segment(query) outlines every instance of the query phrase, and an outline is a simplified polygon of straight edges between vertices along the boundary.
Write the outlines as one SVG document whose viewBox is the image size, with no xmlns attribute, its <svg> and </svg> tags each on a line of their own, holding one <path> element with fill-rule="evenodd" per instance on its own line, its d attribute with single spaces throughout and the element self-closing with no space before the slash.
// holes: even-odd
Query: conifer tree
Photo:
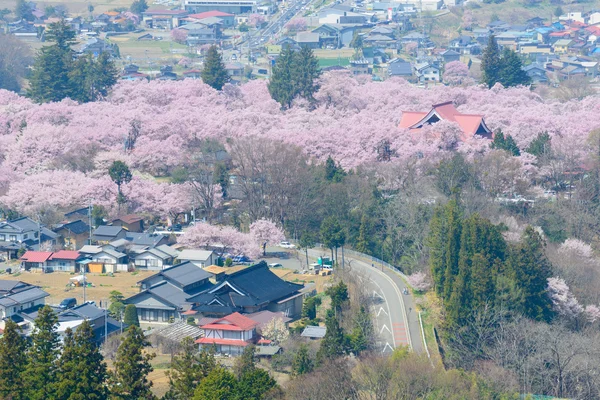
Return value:
<svg viewBox="0 0 600 400">
<path fill-rule="evenodd" d="M 143 353 L 143 348 L 149 344 L 146 340 L 143 332 L 139 327 L 132 325 L 127 329 L 124 339 L 118 348 L 114 366 L 115 369 L 111 373 L 110 379 L 111 383 L 111 397 L 115 399 L 129 400 L 130 399 L 153 399 L 156 397 L 151 393 L 152 382 L 147 379 L 148 374 L 153 371 L 150 361 L 155 355 Z"/>
<path fill-rule="evenodd" d="M 297 376 L 312 372 L 314 368 L 314 364 L 310 357 L 308 350 L 308 346 L 305 344 L 301 344 L 298 350 L 293 359 L 292 364 L 292 374 Z"/>
<path fill-rule="evenodd" d="M 222 57 L 217 48 L 216 45 L 212 45 L 207 52 L 201 74 L 203 82 L 217 90 L 222 90 L 223 87 L 230 79 L 229 75 L 226 70 L 223 62 Z"/>
<path fill-rule="evenodd" d="M 505 48 L 502 53 L 502 57 L 500 61 L 499 82 L 505 87 L 509 87 L 521 85 L 528 85 L 532 82 L 530 78 L 522 68 L 522 62 L 519 56 L 515 51 Z"/>
<path fill-rule="evenodd" d="M 347 347 L 346 337 L 344 334 L 343 330 L 339 325 L 339 323 L 333 312 L 329 312 L 326 321 L 326 334 L 321 342 L 319 350 L 317 354 L 317 359 L 320 362 L 326 359 L 331 359 L 336 358 L 346 353 Z"/>
<path fill-rule="evenodd" d="M 169 380 L 169 390 L 167 398 L 184 400 L 191 399 L 194 395 L 194 391 L 202 379 L 206 377 L 217 365 L 213 352 L 208 349 L 203 349 L 198 353 L 197 346 L 191 338 L 186 338 L 181 342 L 182 348 L 181 353 L 175 356 L 171 364 L 171 369 L 166 373 Z"/>
<path fill-rule="evenodd" d="M 361 223 L 359 229 L 359 233 L 357 241 L 355 247 L 356 251 L 367 254 L 369 254 L 371 250 L 371 243 L 372 229 L 370 221 L 365 212 L 363 214 L 361 219 Z"/>
<path fill-rule="evenodd" d="M 60 345 L 59 336 L 56 330 L 58 323 L 58 317 L 50 307 L 46 305 L 38 311 L 38 316 L 34 322 L 35 327 L 31 337 L 31 345 L 28 350 L 27 355 L 28 362 L 25 374 L 25 385 L 28 399 L 33 400 L 42 400 L 51 399 L 55 397 L 56 384 L 57 380 L 57 362 L 60 351 Z"/>
<path fill-rule="evenodd" d="M 57 398 L 67 400 L 102 400 L 107 398 L 108 392 L 106 387 L 107 369 L 95 340 L 95 336 L 90 322 L 86 319 L 77 329 L 75 333 L 68 329 L 63 340 L 63 350 L 59 362 L 58 371 Z"/>
<path fill-rule="evenodd" d="M 238 395 L 237 381 L 234 375 L 224 368 L 219 366 L 212 370 L 207 377 L 202 380 L 195 391 L 194 400 L 213 400 L 236 399 Z"/>
<path fill-rule="evenodd" d="M 516 143 L 510 134 L 505 136 L 501 130 L 496 131 L 494 134 L 494 138 L 490 146 L 493 149 L 498 149 L 506 151 L 514 156 L 520 156 L 520 150 Z"/>
<path fill-rule="evenodd" d="M 3 335 L 0 339 L 0 398 L 4 399 L 21 400 L 26 399 L 25 395 L 24 374 L 27 364 L 27 359 L 26 355 L 27 343 L 25 339 L 21 336 L 19 326 L 11 320 L 7 319 L 5 326 Z"/>
<path fill-rule="evenodd" d="M 246 374 L 252 372 L 255 368 L 255 355 L 256 349 L 254 345 L 250 345 L 245 347 L 241 355 L 235 360 L 233 369 L 235 374 L 238 379 L 240 379 Z"/>
<path fill-rule="evenodd" d="M 271 76 L 269 80 L 268 87 L 269 92 L 274 100 L 281 104 L 281 108 L 290 108 L 293 101 L 297 94 L 296 85 L 294 81 L 295 73 L 294 73 L 296 53 L 288 46 L 283 49 L 273 66 Z"/>
<path fill-rule="evenodd" d="M 266 393 L 277 385 L 275 380 L 270 376 L 268 372 L 260 368 L 255 368 L 245 373 L 240 379 L 239 377 L 236 387 L 237 392 L 240 399 L 263 399 L 265 393 Z"/>
<path fill-rule="evenodd" d="M 510 252 L 507 264 L 507 274 L 514 282 L 520 297 L 514 306 L 515 310 L 527 317 L 535 320 L 548 322 L 553 318 L 552 303 L 547 291 L 547 279 L 552 276 L 551 266 L 544 253 L 545 243 L 539 233 L 530 226 L 524 232 L 520 243 L 513 248 Z"/>
<path fill-rule="evenodd" d="M 446 254 L 447 222 L 445 216 L 445 206 L 439 204 L 435 209 L 430 222 L 430 227 L 428 236 L 426 240 L 426 244 L 429 249 L 429 265 L 431 272 L 435 292 L 440 297 L 443 293 L 447 257 Z"/>
<path fill-rule="evenodd" d="M 445 269 L 444 274 L 443 299 L 449 301 L 453 288 L 454 280 L 458 274 L 458 265 L 460 249 L 460 240 L 462 229 L 462 216 L 456 198 L 449 201 L 445 208 L 445 216 L 447 227 L 446 241 L 442 244 L 446 247 L 444 252 L 445 258 Z"/>
<path fill-rule="evenodd" d="M 294 67 L 292 71 L 292 80 L 296 86 L 295 89 L 296 94 L 313 104 L 315 103 L 314 94 L 318 91 L 319 87 L 317 80 L 321 74 L 318 66 L 318 62 L 312 50 L 306 46 L 303 46 L 301 50 L 296 55 L 294 62 Z"/>
<path fill-rule="evenodd" d="M 489 37 L 487 46 L 484 51 L 481 59 L 482 81 L 490 88 L 500 81 L 500 53 L 497 42 L 494 35 L 490 35 Z"/>
</svg>

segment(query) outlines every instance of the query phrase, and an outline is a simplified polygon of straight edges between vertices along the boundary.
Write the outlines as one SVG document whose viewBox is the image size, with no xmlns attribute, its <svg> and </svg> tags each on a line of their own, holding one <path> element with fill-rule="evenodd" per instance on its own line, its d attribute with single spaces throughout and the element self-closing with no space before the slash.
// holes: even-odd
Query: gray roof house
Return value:
<svg viewBox="0 0 600 400">
<path fill-rule="evenodd" d="M 323 339 L 326 333 L 326 327 L 317 326 L 313 326 L 309 325 L 308 327 L 307 325 L 301 334 L 301 337 L 306 337 L 312 339 Z"/>
<path fill-rule="evenodd" d="M 548 83 L 548 78 L 546 72 L 547 72 L 543 65 L 537 63 L 533 63 L 522 68 L 527 74 L 531 79 L 533 84 L 542 83 Z"/>
<path fill-rule="evenodd" d="M 298 32 L 295 39 L 298 45 L 302 47 L 308 47 L 314 49 L 320 47 L 319 34 L 311 32 Z"/>
<path fill-rule="evenodd" d="M 37 286 L 20 281 L 6 280 L 0 280 L 0 318 L 3 319 L 10 317 L 24 310 L 32 309 L 37 306 L 45 304 L 45 299 L 49 294 Z M 21 322 L 16 319 L 15 322 Z M 3 322 L 1 322 L 2 326 L 3 328 Z"/>
<path fill-rule="evenodd" d="M 108 243 L 116 240 L 125 238 L 127 231 L 123 227 L 119 226 L 113 226 L 101 225 L 94 230 L 92 234 L 92 240 L 98 242 L 104 243 Z"/>
<path fill-rule="evenodd" d="M 59 235 L 49 229 L 27 217 L 23 217 L 18 219 L 2 222 L 0 224 L 0 243 L 7 242 L 17 244 L 35 250 L 39 250 L 39 241 L 43 244 L 47 242 L 54 246 Z M 0 247 L 0 251 L 5 250 Z"/>
<path fill-rule="evenodd" d="M 172 266 L 178 252 L 166 245 L 162 245 L 157 247 L 141 247 L 131 251 L 134 254 L 130 254 L 130 262 L 132 262 L 136 268 L 151 270 L 161 270 L 169 266 Z"/>
<path fill-rule="evenodd" d="M 169 236 L 164 234 L 136 233 L 138 232 L 126 232 L 125 239 L 134 245 L 138 245 L 156 247 L 161 245 L 165 245 L 169 243 Z"/>
<path fill-rule="evenodd" d="M 193 263 L 200 267 L 206 267 L 215 264 L 216 258 L 213 251 L 207 250 L 187 249 L 183 249 L 177 257 L 182 263 L 188 261 Z"/>
<path fill-rule="evenodd" d="M 395 76 L 408 78 L 413 76 L 413 69 L 411 63 L 404 60 L 400 58 L 395 59 L 390 61 L 388 65 L 388 74 L 390 77 Z"/>
</svg>

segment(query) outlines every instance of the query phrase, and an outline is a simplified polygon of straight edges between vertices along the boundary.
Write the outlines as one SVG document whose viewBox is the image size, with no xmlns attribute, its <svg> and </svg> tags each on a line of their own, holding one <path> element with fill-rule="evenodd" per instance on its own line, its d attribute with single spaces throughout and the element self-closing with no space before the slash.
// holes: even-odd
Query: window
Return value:
<svg viewBox="0 0 600 400">
<path fill-rule="evenodd" d="M 34 237 L 37 238 L 38 238 L 38 232 L 34 232 Z"/>
<path fill-rule="evenodd" d="M 5 234 L 0 234 L 0 240 L 5 241 L 6 239 L 6 238 Z"/>
<path fill-rule="evenodd" d="M 16 235 L 10 235 L 9 237 L 9 241 L 15 242 L 16 240 L 17 242 L 17 238 Z"/>
<path fill-rule="evenodd" d="M 24 234 L 23 236 L 23 240 L 27 240 L 28 238 L 28 234 Z"/>
</svg>

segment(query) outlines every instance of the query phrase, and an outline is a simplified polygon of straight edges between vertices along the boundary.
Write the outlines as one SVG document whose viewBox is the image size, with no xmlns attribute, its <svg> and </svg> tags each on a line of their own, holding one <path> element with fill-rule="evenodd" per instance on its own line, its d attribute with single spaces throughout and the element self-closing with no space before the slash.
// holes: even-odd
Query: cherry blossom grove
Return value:
<svg viewBox="0 0 600 400">
<path fill-rule="evenodd" d="M 484 152 L 488 147 L 484 139 L 465 143 L 457 141 L 457 125 L 449 122 L 441 122 L 417 133 L 397 128 L 403 111 L 428 111 L 433 104 L 452 100 L 460 112 L 482 114 L 491 130 L 501 129 L 514 137 L 520 147 L 524 148 L 541 132 L 548 132 L 552 138 L 552 144 L 567 151 L 585 151 L 589 132 L 600 127 L 600 121 L 589 117 L 600 109 L 600 95 L 565 103 L 545 100 L 527 88 L 444 87 L 417 88 L 401 79 L 391 79 L 382 83 L 338 72 L 324 74 L 317 97 L 318 107 L 312 111 L 300 103 L 285 112 L 270 98 L 265 81 L 252 81 L 239 87 L 229 86 L 218 92 L 199 81 L 191 80 L 171 82 L 121 82 L 106 100 L 82 105 L 69 100 L 56 103 L 38 105 L 9 91 L 0 91 L 0 204 L 24 213 L 32 212 L 36 205 L 46 202 L 66 207 L 86 203 L 91 196 L 95 202 L 113 207 L 116 189 L 105 172 L 113 160 L 124 160 L 135 172 L 135 179 L 124 187 L 134 211 L 145 210 L 163 215 L 177 213 L 178 209 L 189 207 L 192 194 L 187 188 L 157 181 L 156 177 L 167 176 L 194 153 L 203 139 L 215 139 L 223 143 L 245 137 L 280 141 L 298 146 L 317 161 L 323 161 L 330 155 L 346 169 L 377 162 L 377 149 L 382 141 L 387 140 L 397 156 L 392 162 L 402 163 L 415 154 L 422 158 L 435 157 L 456 149 L 468 154 Z M 173 192 L 173 188 L 178 195 L 173 195 L 166 206 L 155 203 L 164 197 L 148 194 Z M 140 128 L 134 144 L 128 141 L 133 125 Z M 530 157 L 524 154 L 524 164 L 531 165 Z"/>
</svg>

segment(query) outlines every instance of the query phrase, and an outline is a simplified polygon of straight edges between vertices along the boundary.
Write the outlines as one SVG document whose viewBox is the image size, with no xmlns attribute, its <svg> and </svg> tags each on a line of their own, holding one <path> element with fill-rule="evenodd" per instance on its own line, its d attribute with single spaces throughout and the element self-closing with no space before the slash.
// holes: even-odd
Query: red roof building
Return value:
<svg viewBox="0 0 600 400">
<path fill-rule="evenodd" d="M 63 250 L 61 250 L 57 252 L 51 254 L 50 260 L 76 260 L 80 257 L 80 253 L 77 251 Z"/>
<path fill-rule="evenodd" d="M 217 348 L 217 352 L 225 354 L 237 355 L 242 353 L 244 348 L 257 340 L 256 329 L 259 323 L 237 312 L 213 321 L 200 327 L 206 332 L 204 337 L 195 341 L 201 346 L 205 346 L 209 347 L 215 345 Z"/>
<path fill-rule="evenodd" d="M 20 259 L 21 261 L 31 263 L 44 263 L 48 261 L 51 257 L 53 253 L 52 252 L 32 251 L 26 251 Z"/>
<path fill-rule="evenodd" d="M 431 110 L 427 112 L 419 112 L 403 111 L 399 127 L 404 129 L 415 130 L 421 129 L 424 125 L 431 124 L 444 120 L 457 123 L 461 129 L 463 134 L 461 138 L 463 141 L 467 141 L 477 134 L 483 137 L 492 138 L 492 132 L 486 125 L 482 115 L 474 114 L 466 114 L 460 113 L 455 107 L 452 101 L 433 105 Z"/>
</svg>

